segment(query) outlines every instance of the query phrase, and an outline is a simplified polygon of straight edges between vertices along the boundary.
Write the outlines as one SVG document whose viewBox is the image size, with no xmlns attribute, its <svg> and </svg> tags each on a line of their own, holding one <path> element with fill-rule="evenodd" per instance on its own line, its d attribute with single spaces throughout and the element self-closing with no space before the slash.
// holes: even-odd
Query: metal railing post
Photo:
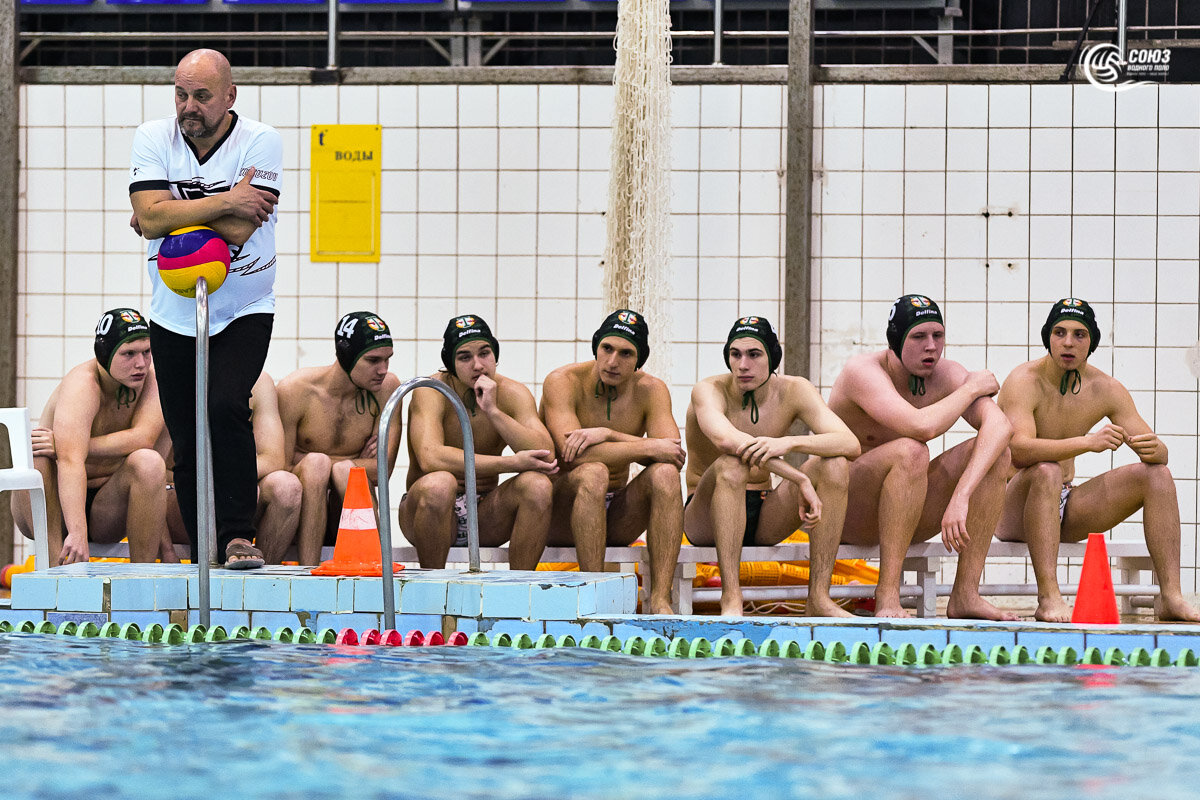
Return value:
<svg viewBox="0 0 1200 800">
<path fill-rule="evenodd" d="M 713 13 L 713 64 L 718 65 L 722 64 L 723 55 L 722 50 L 723 24 L 723 0 L 714 0 Z"/>
<path fill-rule="evenodd" d="M 337 53 L 337 43 L 338 13 L 337 4 L 338 0 L 328 0 L 327 46 L 327 69 L 336 69 L 338 60 Z"/>
<path fill-rule="evenodd" d="M 387 400 L 380 415 L 378 432 L 377 479 L 379 511 L 379 529 L 381 552 L 381 572 L 384 614 L 383 629 L 395 629 L 395 616 L 392 561 L 392 547 L 387 443 L 393 415 L 404 395 L 416 388 L 432 388 L 438 390 L 448 399 L 455 410 L 462 430 L 464 457 L 464 481 L 466 489 L 467 525 L 469 568 L 471 572 L 481 572 L 480 563 L 475 460 L 473 437 L 469 416 L 462 401 L 446 384 L 428 377 L 415 377 L 401 384 Z"/>
<path fill-rule="evenodd" d="M 197 559 L 199 571 L 199 622 L 207 628 L 210 624 L 210 565 L 216 559 L 216 548 L 211 439 L 209 427 L 208 406 L 209 323 L 207 283 L 204 278 L 198 278 L 196 285 L 195 406 L 196 440 L 196 460 Z"/>
<path fill-rule="evenodd" d="M 1117 8 L 1118 14 L 1117 31 L 1119 56 L 1122 63 L 1126 62 L 1127 34 L 1127 0 L 1117 0 Z"/>
</svg>

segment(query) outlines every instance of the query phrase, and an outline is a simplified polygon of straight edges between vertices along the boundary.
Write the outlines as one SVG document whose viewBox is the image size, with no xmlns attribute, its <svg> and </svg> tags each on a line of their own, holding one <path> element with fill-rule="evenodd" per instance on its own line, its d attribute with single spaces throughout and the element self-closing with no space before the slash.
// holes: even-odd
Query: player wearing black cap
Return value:
<svg viewBox="0 0 1200 800">
<path fill-rule="evenodd" d="M 546 545 L 552 489 L 550 475 L 558 471 L 550 435 L 539 417 L 532 393 L 522 384 L 497 372 L 500 345 L 486 321 L 476 314 L 451 317 L 444 332 L 441 359 L 444 369 L 432 375 L 460 396 L 469 412 L 474 444 L 480 542 L 485 547 L 509 543 L 509 564 L 513 569 L 534 570 Z M 415 390 L 409 412 L 408 440 L 410 459 L 406 493 L 400 503 L 399 522 L 406 537 L 416 547 L 422 568 L 444 568 L 450 547 L 467 544 L 464 444 L 460 422 L 452 406 L 439 391 L 423 388 Z M 501 483 L 500 474 L 517 473 Z"/>
<path fill-rule="evenodd" d="M 1144 535 L 1161 591 L 1156 611 L 1160 619 L 1200 621 L 1200 613 L 1183 599 L 1180 582 L 1180 512 L 1174 479 L 1167 465 L 1167 447 L 1137 411 L 1131 394 L 1119 381 L 1088 363 L 1101 337 L 1094 310 L 1086 301 L 1071 296 L 1055 302 L 1040 332 L 1047 355 L 1016 367 L 1004 382 L 997 400 L 1013 424 L 1012 462 L 1019 469 L 1009 482 L 998 538 L 1027 542 L 1038 586 L 1037 620 L 1069 622 L 1071 610 L 1062 597 L 1057 578 L 1059 541 L 1080 542 L 1091 532 L 1108 530 L 1141 509 Z M 1137 462 L 1115 468 L 1075 486 L 1075 458 L 1083 453 L 1114 451 L 1125 445 L 1137 456 Z"/>
<path fill-rule="evenodd" d="M 300 369 L 281 380 L 277 387 L 281 421 L 284 429 L 285 461 L 301 481 L 302 496 L 297 540 L 300 564 L 319 564 L 322 543 L 334 543 L 342 501 L 352 467 L 363 467 L 372 486 L 388 476 L 377 476 L 377 431 L 379 412 L 401 381 L 387 369 L 393 352 L 391 333 L 384 320 L 372 312 L 360 311 L 343 314 L 334 329 L 335 362 L 326 366 Z M 398 451 L 401 425 L 392 425 L 387 444 L 389 475 Z"/>
<path fill-rule="evenodd" d="M 549 538 L 550 545 L 575 546 L 581 570 L 594 572 L 603 569 L 605 546 L 628 546 L 646 530 L 651 584 L 648 613 L 670 614 L 670 588 L 681 542 L 682 510 L 680 472 L 685 460 L 678 427 L 672 415 L 670 393 L 665 383 L 641 370 L 649 354 L 647 323 L 639 312 L 622 308 L 608 315 L 594 334 L 591 343 L 594 359 L 566 365 L 551 372 L 544 381 L 541 414 L 554 441 L 562 473 L 554 478 L 554 503 Z M 635 462 L 646 467 L 631 481 L 628 475 Z"/>
<path fill-rule="evenodd" d="M 685 505 L 684 528 L 692 545 L 716 546 L 722 579 L 721 615 L 741 615 L 743 603 L 738 575 L 743 545 L 773 545 L 782 541 L 802 525 L 811 532 L 811 577 L 806 613 L 817 616 L 845 616 L 849 614 L 831 600 L 828 593 L 846 508 L 850 460 L 859 454 L 858 442 L 847 426 L 828 409 L 815 387 L 804 378 L 776 374 L 782 360 L 782 348 L 767 318 L 745 315 L 731 326 L 723 352 L 726 372 L 705 379 L 694 387 L 685 422 L 689 456 L 686 474 L 688 500 Z M 789 452 L 810 456 L 798 470 L 783 459 Z M 811 435 L 789 436 L 790 428 L 798 421 L 811 430 Z M 784 480 L 772 491 L 772 473 Z"/>
<path fill-rule="evenodd" d="M 841 542 L 880 546 L 880 574 L 876 597 L 876 616 L 909 616 L 900 603 L 899 591 L 903 560 L 910 542 L 940 535 L 945 546 L 959 552 L 958 568 L 947 608 L 947 616 L 963 618 L 1016 619 L 980 597 L 978 588 L 990 544 L 999 516 L 1009 464 L 1006 452 L 1012 428 L 991 398 L 1000 386 L 989 371 L 969 372 L 961 365 L 943 357 L 946 330 L 939 307 L 927 296 L 909 293 L 894 301 L 887 327 L 888 349 L 851 357 L 832 386 L 829 405 L 857 436 L 863 453 L 851 466 L 849 496 L 856 499 L 848 508 Z M 933 459 L 927 443 L 945 434 L 961 418 L 977 430 L 978 436 L 950 447 Z"/>
<path fill-rule="evenodd" d="M 49 398 L 32 438 L 35 467 L 42 473 L 46 494 L 50 560 L 53 565 L 89 560 L 89 540 L 103 543 L 116 542 L 128 535 L 131 561 L 151 562 L 161 554 L 164 560 L 178 561 L 166 535 L 166 468 L 162 457 L 152 448 L 163 429 L 158 389 L 150 354 L 149 325 L 139 312 L 131 308 L 115 308 L 102 315 L 95 329 L 94 357 L 70 370 Z M 28 494 L 16 491 L 12 497 L 13 517 L 24 536 L 33 537 Z"/>
</svg>

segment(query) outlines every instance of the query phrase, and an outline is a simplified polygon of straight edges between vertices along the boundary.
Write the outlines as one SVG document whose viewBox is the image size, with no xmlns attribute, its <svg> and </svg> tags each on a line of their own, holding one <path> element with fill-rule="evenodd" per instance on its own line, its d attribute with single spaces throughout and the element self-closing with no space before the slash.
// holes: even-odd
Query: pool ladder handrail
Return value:
<svg viewBox="0 0 1200 800">
<path fill-rule="evenodd" d="M 195 383 L 196 392 L 195 415 L 196 437 L 197 527 L 197 560 L 199 571 L 198 613 L 201 626 L 210 627 L 210 565 L 216 562 L 215 505 L 213 487 L 213 467 L 208 409 L 209 325 L 208 290 L 205 278 L 197 278 L 195 295 L 196 305 Z"/>
<path fill-rule="evenodd" d="M 381 571 L 384 615 L 380 630 L 395 629 L 395 602 L 393 586 L 392 551 L 388 458 L 389 432 L 393 414 L 405 394 L 416 388 L 432 388 L 441 392 L 455 409 L 462 430 L 464 459 L 464 481 L 466 489 L 466 499 L 469 572 L 481 572 L 480 562 L 474 442 L 469 417 L 462 399 L 443 382 L 427 377 L 414 377 L 401 384 L 388 399 L 380 415 L 378 432 L 377 475 L 380 544 L 381 548 Z"/>
</svg>

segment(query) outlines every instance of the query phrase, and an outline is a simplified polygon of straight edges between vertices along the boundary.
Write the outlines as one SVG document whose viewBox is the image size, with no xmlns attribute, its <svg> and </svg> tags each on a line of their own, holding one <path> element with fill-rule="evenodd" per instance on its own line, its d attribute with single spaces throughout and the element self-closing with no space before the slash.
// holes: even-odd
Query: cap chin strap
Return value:
<svg viewBox="0 0 1200 800">
<path fill-rule="evenodd" d="M 756 424 L 759 420 L 759 410 L 755 396 L 755 392 L 769 381 L 772 373 L 769 373 L 767 379 L 761 384 L 753 389 L 743 393 L 742 406 L 743 411 L 749 405 L 751 409 L 750 417 L 752 424 Z"/>
<path fill-rule="evenodd" d="M 380 407 L 378 401 L 373 393 L 365 389 L 354 384 L 356 389 L 355 400 L 355 409 L 358 414 L 364 414 L 369 413 L 373 417 L 378 417 L 380 413 Z"/>
<path fill-rule="evenodd" d="M 923 396 L 926 394 L 925 379 L 919 376 L 915 376 L 910 374 L 908 382 L 910 391 L 913 396 Z"/>
<path fill-rule="evenodd" d="M 1065 371 L 1060 381 L 1060 394 L 1065 396 L 1069 389 L 1072 394 L 1077 394 L 1080 392 L 1082 380 L 1078 369 L 1073 369 Z"/>
<path fill-rule="evenodd" d="M 611 412 L 612 402 L 617 396 L 617 391 L 616 387 L 608 386 L 601 380 L 597 380 L 594 392 L 594 398 L 600 398 L 602 395 L 606 397 L 607 404 L 606 413 L 606 418 L 611 421 Z"/>
<path fill-rule="evenodd" d="M 461 395 L 464 405 L 472 417 L 475 417 L 478 407 L 476 396 L 473 387 L 459 379 L 456 374 L 449 375 L 457 382 L 461 383 L 465 386 L 467 390 L 465 394 Z"/>
<path fill-rule="evenodd" d="M 117 408 L 128 407 L 132 407 L 136 402 L 138 394 L 136 390 L 118 382 L 118 388 L 116 394 Z"/>
</svg>

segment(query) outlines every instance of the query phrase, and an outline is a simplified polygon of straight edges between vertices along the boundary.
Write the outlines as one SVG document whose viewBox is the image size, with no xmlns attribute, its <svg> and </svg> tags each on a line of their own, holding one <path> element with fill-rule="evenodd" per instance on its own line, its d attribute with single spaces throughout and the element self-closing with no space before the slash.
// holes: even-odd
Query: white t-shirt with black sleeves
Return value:
<svg viewBox="0 0 1200 800">
<path fill-rule="evenodd" d="M 132 143 L 129 191 L 169 190 L 176 199 L 196 199 L 231 190 L 252 166 L 257 169 L 251 184 L 279 196 L 282 183 L 282 139 L 274 127 L 233 114 L 229 130 L 202 160 L 198 158 L 193 144 L 183 135 L 174 117 L 149 121 L 138 127 Z M 275 227 L 279 212 L 273 211 L 269 219 L 261 225 L 240 248 L 231 247 L 231 269 L 223 285 L 209 296 L 210 335 L 216 335 L 235 319 L 253 313 L 273 313 L 275 304 L 273 287 L 276 271 Z M 175 294 L 158 278 L 157 255 L 162 238 L 149 241 L 147 248 L 147 268 L 153 289 L 149 317 L 162 327 L 183 335 L 195 336 L 195 300 Z"/>
</svg>

